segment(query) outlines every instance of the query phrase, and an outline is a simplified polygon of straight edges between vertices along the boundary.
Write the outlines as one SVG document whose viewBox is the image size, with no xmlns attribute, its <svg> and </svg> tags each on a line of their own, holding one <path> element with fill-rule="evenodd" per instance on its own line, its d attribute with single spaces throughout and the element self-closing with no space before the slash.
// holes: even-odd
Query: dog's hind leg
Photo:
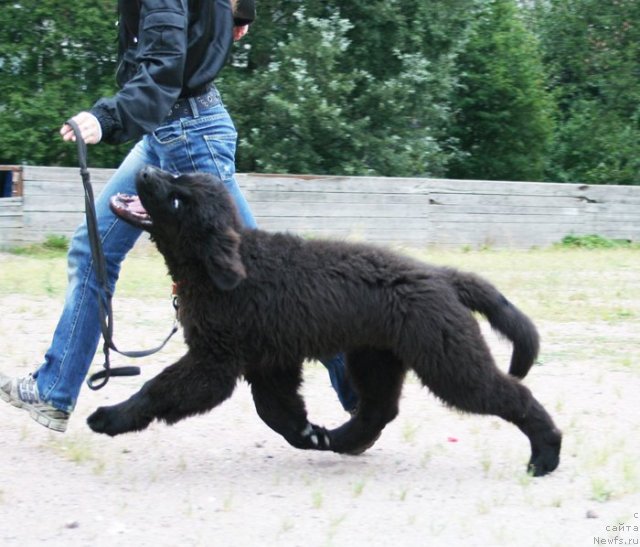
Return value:
<svg viewBox="0 0 640 547">
<path fill-rule="evenodd" d="M 302 381 L 302 365 L 296 368 L 280 369 L 270 368 L 267 373 L 249 373 L 244 376 L 250 384 L 255 406 L 258 414 L 269 427 L 284 437 L 288 443 L 297 448 L 308 449 L 326 450 L 330 449 L 330 440 L 326 429 L 309 422 L 304 401 L 298 391 Z"/>
<path fill-rule="evenodd" d="M 331 449 L 336 452 L 352 454 L 360 454 L 372 446 L 378 438 L 383 428 L 398 415 L 398 403 L 406 370 L 403 364 L 392 351 L 367 348 L 347 352 L 346 359 L 348 375 L 359 396 L 357 411 L 352 418 L 341 426 L 329 432 L 331 439 Z"/>
<path fill-rule="evenodd" d="M 516 425 L 529 439 L 531 447 L 531 456 L 527 471 L 535 476 L 542 476 L 552 471 L 558 466 L 561 443 L 561 434 L 548 414 L 542 406 L 533 396 L 528 388 L 521 384 L 518 379 L 508 376 L 496 368 L 487 352 L 484 362 L 480 367 L 468 362 L 431 363 L 431 366 L 417 367 L 416 372 L 421 379 L 437 396 L 450 405 L 467 412 L 496 415 Z"/>
<path fill-rule="evenodd" d="M 116 405 L 98 408 L 87 420 L 88 424 L 93 431 L 113 436 L 123 433 L 145 429 L 155 419 L 172 424 L 186 417 L 206 412 L 230 397 L 234 390 L 238 376 L 235 372 L 238 368 L 228 363 L 223 365 L 213 363 L 209 357 L 196 358 L 190 351 L 178 361 L 144 384 L 142 388 L 130 398 Z"/>
</svg>

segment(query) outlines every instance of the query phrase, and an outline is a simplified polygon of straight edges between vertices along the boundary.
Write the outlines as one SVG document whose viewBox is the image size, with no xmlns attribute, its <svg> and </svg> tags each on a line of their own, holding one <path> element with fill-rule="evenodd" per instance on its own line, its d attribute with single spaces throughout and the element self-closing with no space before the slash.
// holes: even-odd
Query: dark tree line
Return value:
<svg viewBox="0 0 640 547">
<path fill-rule="evenodd" d="M 258 18 L 247 37 L 235 46 L 233 56 L 218 83 L 239 130 L 238 169 L 242 171 L 397 176 L 429 176 L 508 180 L 541 180 L 640 185 L 640 3 L 636 0 L 355 0 L 258 0 Z M 92 105 L 96 98 L 114 92 L 116 2 L 112 0 L 21 0 L 7 3 L 0 15 L 0 164 L 76 165 L 75 149 L 58 138 L 57 131 L 65 118 Z M 89 149 L 92 166 L 116 166 L 127 148 L 102 145 Z"/>
</svg>

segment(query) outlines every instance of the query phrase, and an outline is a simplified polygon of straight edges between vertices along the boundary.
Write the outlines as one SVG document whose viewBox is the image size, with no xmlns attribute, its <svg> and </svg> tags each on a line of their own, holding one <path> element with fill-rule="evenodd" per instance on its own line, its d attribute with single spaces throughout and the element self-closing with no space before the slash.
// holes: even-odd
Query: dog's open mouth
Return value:
<svg viewBox="0 0 640 547">
<path fill-rule="evenodd" d="M 143 229 L 149 229 L 153 224 L 152 219 L 146 211 L 139 198 L 139 196 L 135 195 L 124 194 L 118 193 L 110 198 L 110 209 L 120 218 L 136 227 Z"/>
</svg>

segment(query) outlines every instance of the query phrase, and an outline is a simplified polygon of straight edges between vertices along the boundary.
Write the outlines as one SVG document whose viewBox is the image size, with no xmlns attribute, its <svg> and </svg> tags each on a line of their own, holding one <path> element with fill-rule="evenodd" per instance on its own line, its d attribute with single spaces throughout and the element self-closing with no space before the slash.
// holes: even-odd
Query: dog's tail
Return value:
<svg viewBox="0 0 640 547">
<path fill-rule="evenodd" d="M 539 336 L 536 328 L 532 321 L 503 295 L 489 282 L 471 273 L 454 270 L 450 270 L 451 280 L 461 302 L 468 308 L 485 316 L 494 330 L 500 333 L 513 343 L 513 351 L 509 371 L 510 375 L 520 378 L 524 378 L 530 369 L 538 354 L 539 348 Z"/>
</svg>

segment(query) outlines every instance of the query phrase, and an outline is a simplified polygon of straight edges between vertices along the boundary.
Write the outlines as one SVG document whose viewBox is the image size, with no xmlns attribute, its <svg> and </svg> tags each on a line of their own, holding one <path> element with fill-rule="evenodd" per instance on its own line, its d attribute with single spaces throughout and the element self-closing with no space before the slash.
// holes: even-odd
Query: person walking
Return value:
<svg viewBox="0 0 640 547">
<path fill-rule="evenodd" d="M 237 0 L 235 25 L 231 0 L 214 0 L 194 3 L 183 0 L 119 0 L 119 66 L 116 77 L 120 89 L 114 96 L 99 99 L 89 111 L 80 112 L 72 118 L 86 144 L 136 142 L 96 200 L 96 215 L 106 261 L 109 290 L 113 294 L 123 260 L 141 234 L 140 230 L 118 219 L 109 209 L 109 197 L 117 193 L 135 194 L 135 175 L 147 164 L 173 173 L 210 172 L 221 180 L 234 200 L 244 225 L 251 229 L 258 225 L 235 179 L 236 129 L 213 82 L 227 60 L 234 38 L 242 37 L 255 17 L 254 0 Z M 71 240 L 68 256 L 69 283 L 62 312 L 44 361 L 35 372 L 24 377 L 13 378 L 0 373 L 0 399 L 28 412 L 35 421 L 54 431 L 65 432 L 101 336 L 98 299 L 99 287 L 94 273 L 86 223 L 82 223 Z M 323 361 L 345 410 L 353 411 L 358 399 L 347 381 L 342 355 Z M 64 141 L 75 141 L 75 134 L 66 122 L 59 131 Z"/>
</svg>

